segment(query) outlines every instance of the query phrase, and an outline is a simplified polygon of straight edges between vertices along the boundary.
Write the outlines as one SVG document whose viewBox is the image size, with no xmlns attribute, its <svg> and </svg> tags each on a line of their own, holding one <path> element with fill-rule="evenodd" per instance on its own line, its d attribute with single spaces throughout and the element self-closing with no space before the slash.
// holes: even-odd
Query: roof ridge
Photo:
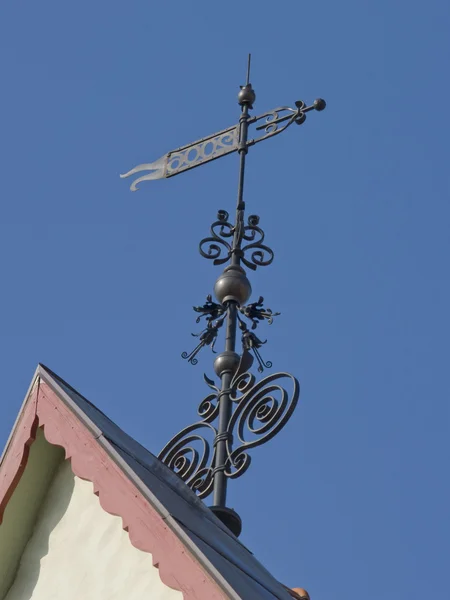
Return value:
<svg viewBox="0 0 450 600">
<path fill-rule="evenodd" d="M 42 363 L 39 363 L 39 367 L 43 368 L 47 373 L 60 382 L 66 386 L 99 412 L 113 423 L 115 422 L 109 417 L 91 401 L 82 394 L 75 388 L 65 380 L 48 367 Z"/>
</svg>

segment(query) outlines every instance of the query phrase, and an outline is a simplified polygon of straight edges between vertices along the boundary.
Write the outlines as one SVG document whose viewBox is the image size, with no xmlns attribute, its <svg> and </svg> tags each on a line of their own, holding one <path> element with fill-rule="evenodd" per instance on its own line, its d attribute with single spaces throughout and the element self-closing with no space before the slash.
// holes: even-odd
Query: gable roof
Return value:
<svg viewBox="0 0 450 600">
<path fill-rule="evenodd" d="M 36 437 L 37 426 L 42 427 L 48 442 L 64 447 L 75 475 L 91 481 L 105 511 L 121 516 L 133 546 L 152 554 L 154 562 L 159 566 L 161 579 L 168 585 L 183 592 L 185 599 L 241 598 L 291 600 L 294 594 L 274 578 L 181 479 L 152 454 L 127 434 L 89 401 L 47 367 L 39 365 L 15 425 L 0 462 L 0 523 L 7 504 L 26 466 L 29 447 Z"/>
</svg>

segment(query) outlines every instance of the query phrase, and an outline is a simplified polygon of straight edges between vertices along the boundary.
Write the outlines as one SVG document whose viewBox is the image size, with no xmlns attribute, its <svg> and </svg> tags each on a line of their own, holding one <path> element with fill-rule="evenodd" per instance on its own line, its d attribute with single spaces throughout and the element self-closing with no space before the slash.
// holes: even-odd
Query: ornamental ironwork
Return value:
<svg viewBox="0 0 450 600">
<path fill-rule="evenodd" d="M 218 266 L 228 264 L 214 285 L 215 301 L 210 293 L 204 304 L 193 308 L 197 315 L 196 322 L 206 325 L 200 332 L 191 334 L 199 340 L 193 350 L 181 354 L 192 365 L 197 365 L 199 352 L 208 345 L 215 354 L 214 371 L 220 383 L 203 375 L 210 392 L 197 408 L 200 420 L 182 430 L 169 441 L 159 455 L 159 459 L 171 469 L 202 499 L 213 493 L 212 511 L 238 536 L 241 529 L 241 521 L 236 512 L 226 506 L 227 481 L 242 475 L 249 467 L 251 460 L 249 451 L 273 438 L 288 422 L 298 402 L 299 384 L 295 376 L 282 372 L 269 375 L 258 381 L 250 371 L 255 358 L 259 373 L 272 367 L 272 363 L 263 359 L 260 350 L 267 342 L 256 335 L 255 330 L 263 321 L 270 325 L 279 314 L 264 306 L 264 297 L 249 303 L 252 290 L 244 267 L 251 270 L 270 265 L 275 257 L 273 251 L 266 243 L 259 216 L 252 214 L 245 220 L 245 203 L 243 197 L 246 157 L 250 147 L 283 132 L 293 124 L 303 125 L 310 110 L 322 111 L 326 105 L 324 100 L 318 99 L 308 106 L 301 100 L 295 101 L 295 107 L 283 106 L 256 116 L 250 116 L 256 96 L 249 79 L 251 61 L 249 56 L 246 85 L 242 86 L 238 96 L 241 113 L 238 124 L 171 151 L 152 163 L 140 164 L 120 177 L 128 177 L 142 173 L 131 185 L 131 190 L 136 191 L 140 182 L 162 178 L 168 178 L 235 152 L 239 154 L 239 176 L 236 211 L 233 223 L 226 209 L 219 211 L 208 236 L 200 241 L 200 254 Z M 225 348 L 220 354 L 214 350 L 221 330 L 225 333 Z M 240 349 L 237 339 L 240 331 Z"/>
<path fill-rule="evenodd" d="M 263 372 L 264 368 L 272 368 L 272 361 L 265 362 L 262 358 L 259 349 L 267 341 L 261 341 L 252 330 L 255 330 L 261 321 L 266 321 L 270 326 L 273 322 L 273 318 L 282 314 L 278 312 L 274 312 L 269 308 L 264 308 L 264 299 L 261 295 L 257 301 L 243 306 L 238 306 L 237 320 L 238 326 L 242 333 L 242 350 L 252 351 L 258 362 L 258 371 Z M 206 327 L 199 333 L 192 333 L 191 336 L 199 338 L 199 342 L 191 352 L 182 352 L 181 356 L 194 366 L 198 364 L 197 354 L 206 346 L 210 346 L 212 351 L 215 353 L 215 346 L 219 331 L 223 324 L 227 313 L 227 308 L 225 305 L 216 303 L 212 301 L 212 296 L 208 294 L 205 305 L 199 306 L 194 306 L 193 310 L 200 315 L 196 319 L 196 323 L 200 323 L 202 318 L 206 318 Z M 251 321 L 251 330 L 249 330 L 247 325 L 242 316 Z"/>
<path fill-rule="evenodd" d="M 211 493 L 214 483 L 214 475 L 219 468 L 226 478 L 234 479 L 244 474 L 250 465 L 251 459 L 250 450 L 270 440 L 286 425 L 298 402 L 300 388 L 297 379 L 288 373 L 278 373 L 270 375 L 256 383 L 255 376 L 247 372 L 235 377 L 226 391 L 232 403 L 232 413 L 226 428 L 221 433 L 214 423 L 219 417 L 220 398 L 225 394 L 213 381 L 204 375 L 205 381 L 211 391 L 200 403 L 198 410 L 201 420 L 185 428 L 171 439 L 157 457 L 175 471 L 200 498 L 205 498 Z M 225 443 L 226 451 L 225 462 L 216 466 L 216 448 L 219 436 Z"/>
<path fill-rule="evenodd" d="M 212 260 L 214 265 L 222 265 L 229 261 L 235 254 L 244 265 L 252 270 L 256 270 L 257 266 L 267 266 L 271 264 L 274 258 L 274 253 L 271 248 L 264 244 L 265 232 L 258 226 L 260 220 L 257 215 L 249 215 L 247 225 L 239 227 L 239 223 L 232 225 L 228 222 L 229 215 L 226 211 L 220 210 L 216 221 L 212 223 L 209 236 L 201 240 L 199 247 L 200 254 L 205 258 Z"/>
</svg>

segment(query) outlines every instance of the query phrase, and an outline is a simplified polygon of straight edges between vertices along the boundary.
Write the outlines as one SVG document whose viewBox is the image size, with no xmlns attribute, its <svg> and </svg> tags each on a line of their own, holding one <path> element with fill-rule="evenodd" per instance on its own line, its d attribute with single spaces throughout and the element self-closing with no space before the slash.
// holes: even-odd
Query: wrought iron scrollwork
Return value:
<svg viewBox="0 0 450 600">
<path fill-rule="evenodd" d="M 226 473 L 230 478 L 236 478 L 243 474 L 250 465 L 251 457 L 246 453 L 252 448 L 262 445 L 274 437 L 287 423 L 294 411 L 299 399 L 300 387 L 298 380 L 290 374 L 282 372 L 269 375 L 255 384 L 255 376 L 247 372 L 236 378 L 232 385 L 233 390 L 231 397 L 236 406 L 229 423 L 229 429 L 239 441 L 240 445 L 234 448 L 229 447 L 227 468 Z M 287 391 L 278 381 L 285 380 L 290 384 L 291 390 Z"/>
<path fill-rule="evenodd" d="M 204 380 L 212 392 L 201 401 L 198 410 L 198 414 L 203 420 L 185 428 L 170 440 L 158 455 L 159 459 L 180 476 L 182 480 L 202 498 L 208 496 L 212 490 L 213 482 L 213 467 L 215 460 L 215 448 L 213 442 L 218 430 L 210 423 L 217 418 L 219 410 L 218 400 L 220 392 L 211 379 L 204 375 Z M 208 439 L 208 436 L 212 440 L 212 444 Z"/>
<path fill-rule="evenodd" d="M 205 258 L 213 260 L 215 265 L 220 265 L 226 263 L 234 253 L 238 254 L 243 264 L 252 270 L 256 270 L 257 266 L 268 266 L 273 262 L 274 256 L 273 250 L 263 243 L 265 238 L 265 233 L 259 226 L 259 216 L 250 214 L 246 226 L 241 226 L 237 229 L 228 222 L 229 215 L 226 211 L 220 210 L 216 221 L 211 226 L 210 231 L 211 235 L 201 240 L 199 247 L 200 254 Z"/>
<path fill-rule="evenodd" d="M 211 235 L 201 240 L 199 247 L 200 254 L 205 258 L 213 260 L 215 265 L 223 264 L 230 259 L 232 252 L 232 246 L 227 240 L 234 237 L 234 227 L 228 221 L 229 216 L 228 211 L 220 210 L 217 216 L 217 220 L 212 224 L 210 229 Z"/>
<path fill-rule="evenodd" d="M 274 256 L 273 250 L 269 247 L 263 244 L 265 237 L 264 231 L 259 226 L 259 216 L 255 215 L 250 215 L 248 218 L 248 225 L 245 226 L 242 231 L 242 240 L 250 243 L 243 245 L 241 251 L 241 260 L 246 266 L 252 270 L 256 270 L 257 266 L 268 266 L 273 262 Z M 247 258 L 249 254 L 251 258 Z"/>
<path fill-rule="evenodd" d="M 299 382 L 291 375 L 283 372 L 270 375 L 255 384 L 255 376 L 247 372 L 235 377 L 229 391 L 234 409 L 225 434 L 227 438 L 227 458 L 224 472 L 228 478 L 238 478 L 250 467 L 251 458 L 248 451 L 269 441 L 285 426 L 293 413 L 298 402 L 300 390 Z M 207 497 L 212 491 L 216 455 L 215 444 L 218 433 L 212 423 L 218 416 L 220 391 L 213 381 L 205 376 L 205 381 L 212 391 L 199 405 L 198 413 L 202 420 L 185 428 L 170 440 L 157 457 L 176 473 L 201 498 Z M 234 439 L 239 443 L 234 446 Z M 290 389 L 286 389 L 288 383 Z"/>
<path fill-rule="evenodd" d="M 258 143 L 270 137 L 277 135 L 285 130 L 294 123 L 301 125 L 306 121 L 306 113 L 312 110 L 322 111 L 326 105 L 325 101 L 321 99 L 316 99 L 312 105 L 308 106 L 301 100 L 295 102 L 296 109 L 290 107 L 284 106 L 275 109 L 249 119 L 249 125 L 265 120 L 264 123 L 256 126 L 256 131 L 263 131 L 266 133 L 257 138 L 250 139 L 247 143 L 248 146 Z"/>
<path fill-rule="evenodd" d="M 284 106 L 285 107 L 279 107 L 253 118 L 250 122 L 250 124 L 259 122 L 265 120 L 263 124 L 256 126 L 256 131 L 264 131 L 266 135 L 262 135 L 258 138 L 250 140 L 249 145 L 256 143 L 280 133 L 286 129 L 302 114 L 299 110 Z M 280 126 L 283 122 L 284 124 Z"/>
<path fill-rule="evenodd" d="M 212 490 L 213 482 L 213 470 L 211 466 L 214 462 L 215 453 L 211 451 L 211 445 L 205 436 L 208 431 L 214 435 L 217 433 L 214 427 L 205 421 L 187 427 L 171 440 L 164 448 L 159 455 L 158 458 L 177 474 L 178 474 L 187 485 L 202 498 L 208 496 Z M 197 432 L 205 429 L 204 436 Z"/>
</svg>

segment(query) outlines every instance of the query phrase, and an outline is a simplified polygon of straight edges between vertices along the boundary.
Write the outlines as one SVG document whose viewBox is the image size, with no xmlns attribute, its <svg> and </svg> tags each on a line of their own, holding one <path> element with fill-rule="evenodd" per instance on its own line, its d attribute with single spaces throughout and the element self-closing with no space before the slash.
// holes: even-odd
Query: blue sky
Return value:
<svg viewBox="0 0 450 600">
<path fill-rule="evenodd" d="M 246 53 L 253 53 L 252 81 L 257 94 L 254 115 L 301 98 L 308 102 L 321 95 L 329 103 L 325 112 L 309 116 L 305 124 L 250 150 L 245 195 L 249 212 L 259 214 L 276 261 L 251 277 L 255 299 L 262 293 L 270 307 L 283 313 L 272 326 L 262 325 L 260 335 L 269 339 L 263 354 L 279 370 L 294 372 L 302 382 L 301 403 L 289 424 L 273 442 L 255 451 L 249 473 L 229 485 L 229 502 L 244 519 L 243 542 L 286 585 L 307 587 L 313 599 L 400 600 L 424 595 L 435 600 L 448 600 L 449 508 L 449 259 L 450 253 L 448 76 L 450 9 L 448 2 L 349 1 L 344 3 L 192 2 L 65 3 L 43 0 L 37 3 L 4 3 L 0 10 L 1 114 L 1 199 L 0 244 L 2 291 L 0 306 L 0 357 L 1 361 L 0 442 L 5 443 L 38 361 L 47 364 L 156 454 L 176 431 L 195 420 L 197 405 L 207 392 L 201 374 L 212 375 L 212 355 L 205 350 L 195 368 L 180 359 L 180 353 L 191 348 L 196 317 L 190 308 L 208 294 L 221 270 L 199 256 L 197 246 L 219 209 L 234 210 L 238 167 L 235 155 L 171 179 L 144 184 L 137 195 L 117 176 L 136 164 L 154 160 L 167 151 L 235 123 L 240 115 L 235 95 L 244 81 Z"/>
</svg>

